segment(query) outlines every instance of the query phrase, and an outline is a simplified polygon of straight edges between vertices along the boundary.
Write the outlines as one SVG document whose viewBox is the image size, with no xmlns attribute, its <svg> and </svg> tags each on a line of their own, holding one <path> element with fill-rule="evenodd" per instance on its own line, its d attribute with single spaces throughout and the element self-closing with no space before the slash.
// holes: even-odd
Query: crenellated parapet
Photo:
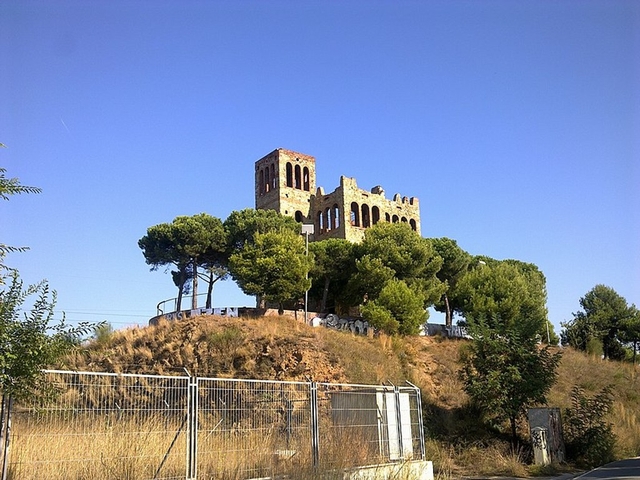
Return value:
<svg viewBox="0 0 640 480">
<path fill-rule="evenodd" d="M 366 229 L 380 222 L 409 224 L 413 230 L 420 234 L 420 214 L 418 198 L 394 195 L 392 200 L 386 199 L 383 187 L 378 184 L 368 191 L 359 188 L 355 178 L 341 176 L 339 185 L 332 193 L 326 193 L 322 187 L 316 187 L 315 157 L 279 148 L 256 162 L 256 209 L 273 209 L 283 214 L 292 216 L 302 223 L 313 223 L 315 227 L 314 240 L 320 240 L 328 238 L 342 238 L 355 242 L 362 241 Z"/>
</svg>

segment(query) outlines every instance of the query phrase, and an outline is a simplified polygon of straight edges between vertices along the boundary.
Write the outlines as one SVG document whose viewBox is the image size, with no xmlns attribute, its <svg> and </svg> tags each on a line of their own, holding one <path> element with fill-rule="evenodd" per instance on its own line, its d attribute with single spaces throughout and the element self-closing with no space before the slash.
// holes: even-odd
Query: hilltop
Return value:
<svg viewBox="0 0 640 480">
<path fill-rule="evenodd" d="M 64 361 L 63 367 L 77 370 L 131 373 L 183 374 L 185 369 L 192 375 L 213 377 L 242 378 L 370 384 L 412 382 L 422 389 L 429 455 L 441 473 L 468 474 L 472 466 L 474 474 L 504 474 L 521 476 L 528 474 L 523 464 L 529 452 L 509 453 L 506 440 L 494 430 L 479 423 L 477 413 L 467 406 L 467 398 L 457 377 L 459 351 L 467 345 L 467 341 L 443 339 L 439 337 L 366 337 L 324 328 L 312 328 L 287 317 L 268 317 L 256 319 L 243 319 L 208 316 L 177 322 L 162 322 L 156 326 L 128 329 L 99 336 Z M 572 387 L 578 383 L 589 393 L 599 392 L 605 385 L 613 385 L 616 399 L 611 420 L 618 439 L 617 453 L 619 457 L 636 456 L 640 451 L 640 378 L 631 365 L 601 360 L 570 349 L 564 349 L 558 379 L 549 396 L 550 406 L 568 407 Z"/>
</svg>

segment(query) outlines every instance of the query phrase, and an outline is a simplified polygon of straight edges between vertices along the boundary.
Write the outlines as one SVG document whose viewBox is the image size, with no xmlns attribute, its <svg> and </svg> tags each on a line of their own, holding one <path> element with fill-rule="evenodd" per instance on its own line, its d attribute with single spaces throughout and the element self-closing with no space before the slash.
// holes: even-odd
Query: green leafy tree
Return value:
<svg viewBox="0 0 640 480">
<path fill-rule="evenodd" d="M 22 185 L 18 178 L 6 178 L 6 169 L 0 167 L 0 198 L 7 201 L 11 195 L 22 194 L 34 194 L 41 193 L 41 189 L 37 187 Z"/>
<path fill-rule="evenodd" d="M 615 359 L 623 359 L 626 355 L 623 345 L 627 338 L 628 325 L 633 325 L 638 312 L 634 305 L 629 306 L 626 300 L 611 288 L 604 285 L 597 285 L 580 299 L 581 311 L 573 314 L 573 320 L 563 324 L 564 330 L 562 334 L 563 343 L 577 349 L 585 351 L 594 338 L 600 341 L 602 345 L 604 358 Z"/>
<path fill-rule="evenodd" d="M 203 266 L 204 273 L 200 278 L 204 279 L 207 283 L 207 292 L 205 308 L 212 308 L 213 292 L 214 284 L 218 281 L 227 279 L 229 275 L 227 264 L 229 263 L 225 253 L 224 263 L 212 262 L 207 261 Z"/>
<path fill-rule="evenodd" d="M 514 325 L 497 330 L 482 319 L 470 323 L 469 331 L 473 340 L 461 356 L 462 367 L 459 373 L 465 389 L 472 402 L 482 410 L 487 418 L 497 423 L 509 422 L 513 446 L 517 443 L 517 423 L 531 405 L 546 404 L 546 397 L 557 377 L 557 369 L 560 359 L 560 354 L 551 352 L 549 346 L 539 347 L 536 337 Z M 499 319 L 493 319 L 491 325 L 503 325 Z"/>
<path fill-rule="evenodd" d="M 488 326 L 500 333 L 516 329 L 528 336 L 538 335 L 546 340 L 547 324 L 546 293 L 543 274 L 533 265 L 512 261 L 498 261 L 487 259 L 478 260 L 478 265 L 469 271 L 458 283 L 458 294 L 461 301 L 462 311 L 468 324 L 474 323 L 474 319 L 484 318 Z"/>
<path fill-rule="evenodd" d="M 389 334 L 414 335 L 418 333 L 421 325 L 425 322 L 426 312 L 423 306 L 424 300 L 421 294 L 410 288 L 403 280 L 392 279 L 386 283 L 375 300 L 369 301 L 360 307 L 362 315 L 372 326 Z"/>
<path fill-rule="evenodd" d="M 72 327 L 65 324 L 64 318 L 58 322 L 53 321 L 56 294 L 50 290 L 46 281 L 25 288 L 16 271 L 12 271 L 9 277 L 8 287 L 0 292 L 0 389 L 4 395 L 12 396 L 18 400 L 43 393 L 45 389 L 42 380 L 42 369 L 53 364 L 79 344 L 80 339 L 96 327 L 84 322 Z M 26 302 L 32 297 L 36 297 L 31 308 L 24 308 Z"/>
<path fill-rule="evenodd" d="M 243 248 L 246 242 L 252 243 L 255 233 L 281 232 L 286 230 L 299 235 L 301 231 L 300 225 L 294 218 L 282 215 L 274 210 L 243 209 L 239 211 L 233 211 L 224 222 L 224 227 L 228 236 L 228 241 L 229 255 Z"/>
<path fill-rule="evenodd" d="M 631 315 L 623 322 L 621 336 L 621 340 L 632 345 L 633 353 L 632 359 L 634 366 L 636 362 L 637 353 L 640 342 L 640 312 L 632 304 L 633 314 Z"/>
<path fill-rule="evenodd" d="M 311 264 L 311 258 L 306 255 L 304 239 L 300 235 L 289 230 L 279 232 L 255 233 L 251 242 L 245 242 L 244 246 L 231 255 L 229 262 L 229 268 L 231 275 L 245 294 L 257 296 L 260 300 L 262 308 L 266 307 L 264 301 L 278 303 L 280 313 L 283 312 L 285 302 L 298 298 L 310 287 L 310 282 L 307 277 Z"/>
<path fill-rule="evenodd" d="M 5 266 L 4 259 L 7 253 L 25 250 L 26 247 L 15 248 L 0 244 L 0 284 L 3 288 L 0 292 L 0 390 L 4 399 L 12 397 L 18 400 L 41 394 L 45 391 L 42 374 L 42 369 L 55 363 L 79 343 L 79 339 L 97 326 L 87 323 L 81 323 L 74 327 L 65 324 L 64 318 L 58 322 L 54 322 L 53 318 L 56 296 L 50 289 L 46 280 L 31 286 L 25 287 L 20 279 L 18 271 Z M 12 195 L 26 193 L 40 193 L 40 188 L 22 186 L 18 179 L 4 177 L 5 170 L 0 168 L 0 197 L 6 200 Z M 30 307 L 25 305 L 35 297 Z"/>
<path fill-rule="evenodd" d="M 22 185 L 18 178 L 6 178 L 6 169 L 0 167 L 0 198 L 4 200 L 9 200 L 10 196 L 18 194 L 40 193 L 42 189 L 35 187 Z M 0 242 L 0 269 L 6 269 L 3 263 L 3 260 L 7 253 L 27 251 L 29 247 L 20 247 L 10 246 Z M 6 148 L 4 144 L 0 144 L 0 147 Z M 0 276 L 0 282 L 4 281 Z"/>
<path fill-rule="evenodd" d="M 403 281 L 412 289 L 419 293 L 423 299 L 425 308 L 432 305 L 440 299 L 444 291 L 445 287 L 436 275 L 442 265 L 442 259 L 437 253 L 429 240 L 421 237 L 406 224 L 402 223 L 379 223 L 366 231 L 364 240 L 357 248 L 357 258 L 363 258 L 367 256 L 380 261 L 383 266 L 393 271 L 395 278 Z M 370 291 L 368 299 L 375 299 Z"/>
<path fill-rule="evenodd" d="M 329 305 L 335 308 L 338 304 L 345 303 L 345 290 L 349 280 L 355 269 L 354 244 L 345 239 L 331 239 L 313 242 L 309 244 L 309 250 L 314 260 L 310 274 L 312 281 L 311 297 L 320 298 L 320 311 L 326 313 L 329 309 Z"/>
<path fill-rule="evenodd" d="M 614 399 L 611 386 L 606 387 L 592 397 L 588 397 L 584 389 L 576 385 L 571 391 L 571 406 L 564 411 L 563 420 L 566 445 L 567 457 L 577 463 L 580 467 L 591 468 L 608 463 L 614 460 L 614 451 L 616 440 L 611 424 L 606 420 L 612 409 Z"/>
<path fill-rule="evenodd" d="M 462 304 L 457 293 L 457 286 L 459 281 L 467 272 L 470 264 L 472 260 L 472 256 L 458 246 L 456 241 L 448 238 L 430 239 L 435 251 L 443 260 L 442 268 L 436 273 L 437 278 L 447 287 L 439 302 L 434 305 L 437 311 L 445 313 L 445 324 L 450 327 L 453 323 L 453 313 L 462 311 Z"/>
<path fill-rule="evenodd" d="M 178 287 L 178 309 L 181 309 L 182 296 L 186 282 L 191 278 L 192 308 L 197 308 L 198 281 L 198 269 L 202 267 L 223 264 L 227 249 L 227 237 L 222 222 L 217 218 L 204 213 L 192 216 L 178 216 L 170 223 L 158 224 L 147 229 L 147 234 L 138 241 L 138 245 L 142 249 L 146 263 L 152 266 L 152 270 L 171 265 L 177 267 L 172 273 L 174 281 Z"/>
<path fill-rule="evenodd" d="M 395 271 L 391 268 L 385 265 L 381 259 L 373 257 L 369 255 L 365 255 L 355 261 L 355 272 L 350 278 L 347 283 L 346 293 L 348 301 L 351 305 L 358 305 L 377 298 L 386 284 L 395 278 Z"/>
</svg>

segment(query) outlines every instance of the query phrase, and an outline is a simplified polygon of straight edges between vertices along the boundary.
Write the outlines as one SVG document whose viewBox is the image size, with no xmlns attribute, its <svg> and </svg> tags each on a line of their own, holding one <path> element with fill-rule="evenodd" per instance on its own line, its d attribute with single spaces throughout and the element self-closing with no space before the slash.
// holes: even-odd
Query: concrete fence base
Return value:
<svg viewBox="0 0 640 480">
<path fill-rule="evenodd" d="M 359 467 L 345 472 L 343 480 L 371 480 L 390 479 L 413 480 L 434 480 L 432 461 L 408 461 L 408 462 L 388 464 L 383 464 Z"/>
</svg>

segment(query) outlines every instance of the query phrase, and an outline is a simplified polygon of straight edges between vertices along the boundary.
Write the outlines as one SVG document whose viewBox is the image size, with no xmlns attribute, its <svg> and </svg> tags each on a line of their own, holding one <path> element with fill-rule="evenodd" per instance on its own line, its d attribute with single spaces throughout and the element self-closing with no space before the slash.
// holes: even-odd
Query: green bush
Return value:
<svg viewBox="0 0 640 480">
<path fill-rule="evenodd" d="M 606 421 L 606 417 L 611 411 L 613 403 L 612 386 L 607 386 L 591 398 L 587 397 L 583 388 L 576 386 L 571 391 L 571 407 L 565 410 L 564 419 L 564 427 L 567 457 L 581 467 L 592 468 L 614 460 L 614 450 L 616 438 L 612 430 L 612 425 Z"/>
<path fill-rule="evenodd" d="M 210 332 L 206 337 L 206 341 L 211 349 L 215 350 L 218 353 L 228 355 L 233 354 L 244 342 L 244 334 L 240 328 L 232 325 L 227 327 L 220 331 L 216 332 Z"/>
<path fill-rule="evenodd" d="M 603 345 L 602 341 L 598 338 L 592 337 L 587 341 L 586 350 L 588 354 L 596 357 L 601 358 L 604 352 Z"/>
</svg>

